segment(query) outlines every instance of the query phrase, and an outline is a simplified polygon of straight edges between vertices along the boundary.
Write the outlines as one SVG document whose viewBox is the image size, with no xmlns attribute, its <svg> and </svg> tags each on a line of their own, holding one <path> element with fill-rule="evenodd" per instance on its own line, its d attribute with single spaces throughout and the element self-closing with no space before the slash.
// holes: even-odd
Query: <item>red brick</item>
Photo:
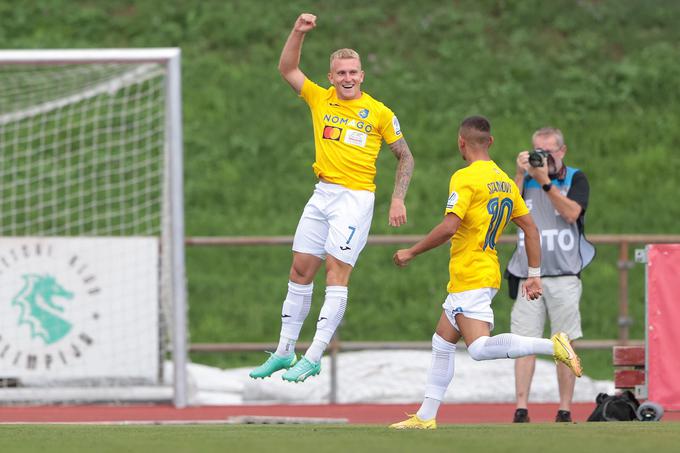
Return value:
<svg viewBox="0 0 680 453">
<path fill-rule="evenodd" d="M 637 385 L 641 385 L 645 383 L 645 370 L 627 369 L 616 369 L 614 374 L 614 378 L 615 388 L 633 388 Z"/>
<path fill-rule="evenodd" d="M 613 364 L 616 366 L 636 366 L 645 367 L 645 346 L 614 346 L 613 351 Z"/>
</svg>

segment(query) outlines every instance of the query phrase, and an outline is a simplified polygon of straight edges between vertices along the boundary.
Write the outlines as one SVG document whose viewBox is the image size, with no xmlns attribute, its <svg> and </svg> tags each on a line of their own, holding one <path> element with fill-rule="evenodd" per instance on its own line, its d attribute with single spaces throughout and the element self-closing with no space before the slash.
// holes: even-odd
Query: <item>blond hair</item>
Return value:
<svg viewBox="0 0 680 453">
<path fill-rule="evenodd" d="M 534 132 L 533 137 L 532 135 L 532 140 L 539 136 L 543 137 L 547 137 L 551 136 L 555 137 L 558 147 L 560 148 L 565 145 L 563 134 L 561 130 L 557 128 L 551 127 L 544 127 Z"/>
<path fill-rule="evenodd" d="M 337 50 L 330 55 L 330 66 L 332 69 L 332 64 L 335 59 L 356 59 L 361 61 L 360 56 L 355 50 L 348 48 L 343 48 Z"/>
</svg>

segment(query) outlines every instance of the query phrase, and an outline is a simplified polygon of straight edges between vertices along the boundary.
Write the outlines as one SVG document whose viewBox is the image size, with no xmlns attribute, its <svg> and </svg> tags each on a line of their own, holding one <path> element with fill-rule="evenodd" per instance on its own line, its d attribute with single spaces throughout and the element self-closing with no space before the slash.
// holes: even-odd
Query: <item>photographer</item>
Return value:
<svg viewBox="0 0 680 453">
<path fill-rule="evenodd" d="M 522 194 L 539 230 L 541 238 L 541 279 L 543 283 L 543 295 L 536 300 L 531 301 L 517 294 L 517 288 L 521 280 L 527 278 L 527 259 L 523 233 L 519 230 L 517 247 L 508 265 L 506 276 L 509 281 L 510 297 L 515 299 L 511 315 L 511 332 L 523 336 L 542 337 L 546 318 L 549 317 L 551 333 L 563 331 L 573 340 L 582 337 L 579 303 L 582 291 L 580 272 L 594 257 L 594 248 L 584 237 L 584 216 L 588 205 L 589 184 L 583 171 L 566 166 L 563 161 L 567 150 L 561 130 L 547 126 L 536 131 L 532 138 L 534 151 L 521 151 L 517 158 L 517 171 L 514 179 Z M 516 359 L 515 370 L 517 408 L 513 422 L 529 422 L 528 399 L 535 366 L 535 355 Z M 560 403 L 556 418 L 556 422 L 571 422 L 570 408 L 574 390 L 575 377 L 567 367 L 558 362 L 557 369 Z"/>
</svg>

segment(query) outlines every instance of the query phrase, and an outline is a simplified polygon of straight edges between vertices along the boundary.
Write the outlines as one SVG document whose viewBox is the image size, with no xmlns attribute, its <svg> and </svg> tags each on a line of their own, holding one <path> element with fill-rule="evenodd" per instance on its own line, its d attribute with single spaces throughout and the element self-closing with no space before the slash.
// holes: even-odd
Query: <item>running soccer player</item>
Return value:
<svg viewBox="0 0 680 453">
<path fill-rule="evenodd" d="M 250 373 L 251 378 L 265 378 L 280 370 L 286 369 L 282 376 L 285 381 L 300 382 L 319 373 L 321 357 L 343 317 L 347 304 L 349 278 L 360 253 L 366 244 L 373 215 L 376 168 L 375 164 L 383 139 L 398 159 L 395 182 L 389 214 L 389 224 L 396 228 L 407 222 L 404 200 L 414 167 L 414 159 L 404 138 L 397 118 L 388 107 L 361 90 L 364 75 L 359 54 L 351 49 L 339 49 L 330 56 L 329 88 L 323 88 L 308 79 L 299 67 L 302 45 L 305 35 L 316 26 L 316 16 L 305 13 L 298 17 L 282 51 L 279 64 L 279 71 L 295 92 L 305 100 L 311 110 L 316 156 L 313 169 L 319 180 L 303 212 L 294 237 L 292 265 L 290 271 L 287 294 L 282 307 L 280 337 L 277 349 L 265 362 Z M 324 304 L 321 309 L 313 342 L 299 362 L 294 350 L 301 328 L 310 310 L 313 290 L 313 279 L 325 258 L 326 264 L 326 291 Z"/>
<path fill-rule="evenodd" d="M 465 119 L 459 127 L 458 144 L 461 155 L 468 165 L 453 174 L 443 221 L 423 239 L 408 249 L 398 250 L 394 255 L 394 264 L 404 267 L 416 256 L 451 240 L 449 271 L 448 295 L 442 306 L 443 310 L 432 339 L 432 356 L 423 403 L 417 412 L 404 421 L 389 426 L 396 429 L 435 429 L 437 412 L 454 374 L 456 343 L 463 337 L 470 355 L 475 360 L 514 358 L 536 354 L 552 355 L 554 359 L 567 365 L 577 377 L 582 375 L 579 359 L 573 351 L 565 334 L 559 332 L 550 339 L 526 337 L 508 333 L 490 336 L 495 320 L 490 304 L 500 285 L 500 270 L 496 249 L 496 243 L 508 221 L 512 220 L 524 231 L 528 263 L 528 276 L 521 289 L 528 300 L 536 300 L 542 293 L 540 274 L 540 247 L 538 231 L 516 185 L 490 158 L 488 151 L 493 142 L 489 120 L 480 116 L 473 116 Z"/>
</svg>

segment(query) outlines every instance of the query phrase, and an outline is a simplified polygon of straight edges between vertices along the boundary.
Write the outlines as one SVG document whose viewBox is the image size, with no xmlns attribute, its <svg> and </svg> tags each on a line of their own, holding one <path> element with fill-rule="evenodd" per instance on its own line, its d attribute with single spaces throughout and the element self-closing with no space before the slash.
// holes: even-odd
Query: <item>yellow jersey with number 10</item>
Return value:
<svg viewBox="0 0 680 453">
<path fill-rule="evenodd" d="M 362 190 L 375 191 L 376 160 L 381 147 L 382 139 L 389 145 L 402 137 L 398 120 L 390 109 L 363 91 L 360 98 L 352 100 L 342 100 L 338 98 L 334 87 L 325 89 L 306 78 L 299 95 L 308 103 L 312 116 L 316 154 L 313 170 L 318 177 L 353 190 Z"/>
<path fill-rule="evenodd" d="M 482 288 L 499 288 L 501 281 L 500 268 L 496 248 L 496 244 L 509 220 L 528 214 L 529 211 L 514 181 L 492 161 L 476 161 L 454 173 L 450 181 L 449 197 L 446 208 L 445 214 L 453 213 L 461 219 L 460 225 L 451 241 L 448 292 L 453 293 Z"/>
</svg>

